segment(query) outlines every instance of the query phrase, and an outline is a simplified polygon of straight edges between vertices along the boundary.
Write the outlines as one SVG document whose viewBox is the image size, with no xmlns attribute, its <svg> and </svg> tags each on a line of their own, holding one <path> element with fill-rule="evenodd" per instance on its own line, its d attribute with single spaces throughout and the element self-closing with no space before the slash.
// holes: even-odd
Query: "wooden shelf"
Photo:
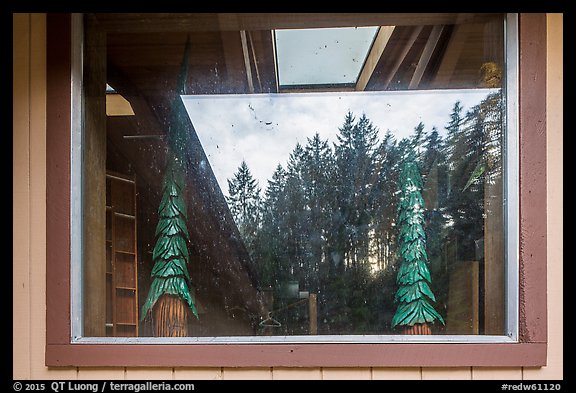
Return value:
<svg viewBox="0 0 576 393">
<path fill-rule="evenodd" d="M 114 215 L 117 217 L 119 217 L 131 220 L 135 220 L 135 216 L 134 215 L 126 214 L 115 212 L 114 211 Z"/>
<path fill-rule="evenodd" d="M 137 273 L 137 244 L 136 185 L 135 180 L 119 174 L 108 172 L 106 178 L 106 224 L 107 270 L 106 274 L 107 291 L 106 334 L 110 336 L 138 336 L 138 296 Z"/>
<path fill-rule="evenodd" d="M 136 255 L 136 253 L 131 251 L 119 250 L 115 250 L 116 253 L 131 255 Z"/>
</svg>

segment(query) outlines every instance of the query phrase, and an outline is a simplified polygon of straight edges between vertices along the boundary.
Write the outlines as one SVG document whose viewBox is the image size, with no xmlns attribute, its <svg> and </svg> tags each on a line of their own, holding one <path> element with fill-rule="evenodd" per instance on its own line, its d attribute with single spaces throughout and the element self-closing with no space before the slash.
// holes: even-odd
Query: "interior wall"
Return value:
<svg viewBox="0 0 576 393">
<path fill-rule="evenodd" d="M 563 379 L 563 373 L 563 280 L 563 119 L 563 14 L 551 14 L 547 15 L 547 133 L 548 279 L 548 365 L 540 368 L 478 368 L 474 367 L 452 368 L 328 368 L 293 369 L 283 368 L 101 368 L 48 368 L 43 364 L 46 338 L 46 174 L 46 18 L 44 14 L 13 14 L 13 287 L 13 379 L 184 379 L 508 379 Z"/>
</svg>

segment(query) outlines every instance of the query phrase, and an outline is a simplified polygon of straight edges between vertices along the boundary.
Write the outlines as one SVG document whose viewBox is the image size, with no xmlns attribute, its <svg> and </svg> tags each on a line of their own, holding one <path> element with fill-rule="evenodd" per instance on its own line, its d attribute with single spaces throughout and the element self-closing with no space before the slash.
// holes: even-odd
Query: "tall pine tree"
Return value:
<svg viewBox="0 0 576 393">
<path fill-rule="evenodd" d="M 251 256 L 253 256 L 255 247 L 254 243 L 259 229 L 260 221 L 260 203 L 261 205 L 260 194 L 261 191 L 257 181 L 253 176 L 246 162 L 243 160 L 233 178 L 228 180 L 228 194 L 227 201 L 242 238 Z"/>
<path fill-rule="evenodd" d="M 283 266 L 287 265 L 286 260 L 285 243 L 284 238 L 285 234 L 284 230 L 286 218 L 286 200 L 284 192 L 286 180 L 286 172 L 282 166 L 278 164 L 266 188 L 261 206 L 261 226 L 256 239 L 255 255 L 254 262 L 260 278 L 260 282 L 263 288 L 278 288 L 280 282 L 287 280 Z"/>
<path fill-rule="evenodd" d="M 401 151 L 398 147 L 396 141 L 390 131 L 388 130 L 378 148 L 377 169 L 377 181 L 373 189 L 373 220 L 374 236 L 373 240 L 374 244 L 378 270 L 386 269 L 393 261 L 397 257 L 394 253 L 394 247 L 396 235 L 395 226 L 395 214 L 397 210 L 396 194 L 399 174 L 400 170 L 398 162 L 400 161 Z"/>
<path fill-rule="evenodd" d="M 154 264 L 151 274 L 152 281 L 147 298 L 142 308 L 141 316 L 143 320 L 149 312 L 153 312 L 154 336 L 188 336 L 187 322 L 189 310 L 198 318 L 194 300 L 190 287 L 190 278 L 187 267 L 189 256 L 187 245 L 189 234 L 186 226 L 187 212 L 184 196 L 186 183 L 184 177 L 188 160 L 186 152 L 190 145 L 188 127 L 192 127 L 180 97 L 181 94 L 185 94 L 185 87 L 190 49 L 190 44 L 188 38 L 178 80 L 177 92 L 172 102 L 169 126 L 167 136 L 169 150 L 167 160 L 167 166 L 164 176 L 161 202 L 158 210 L 159 218 L 155 234 L 157 238 L 152 257 Z"/>
<path fill-rule="evenodd" d="M 378 130 L 364 114 L 356 121 L 352 113 L 348 112 L 337 136 L 338 142 L 335 146 L 335 155 L 337 172 L 335 181 L 338 201 L 336 216 L 338 218 L 336 230 L 343 249 L 339 250 L 344 258 L 347 267 L 357 268 L 367 263 L 369 252 L 369 234 L 373 212 L 373 196 L 372 189 L 377 180 L 376 159 L 378 155 Z"/>
<path fill-rule="evenodd" d="M 152 257 L 155 262 L 151 273 L 152 281 L 148 296 L 142 310 L 142 319 L 156 306 L 157 312 L 154 321 L 155 336 L 187 336 L 187 313 L 183 308 L 183 300 L 198 319 L 198 315 L 189 286 L 190 278 L 187 267 L 189 256 L 187 245 L 189 235 L 186 225 L 187 214 L 184 196 L 184 183 L 181 166 L 178 161 L 171 159 L 166 170 L 163 185 L 163 196 L 158 210 L 159 218 L 155 234 L 157 238 Z"/>
<path fill-rule="evenodd" d="M 398 225 L 399 229 L 398 242 L 401 263 L 397 276 L 398 289 L 395 296 L 398 307 L 392 321 L 392 327 L 399 326 L 406 326 L 405 331 L 415 334 L 431 334 L 428 324 L 438 320 L 444 324 L 443 319 L 430 303 L 435 301 L 435 297 L 430 288 L 431 278 L 427 265 L 426 238 L 424 227 L 424 202 L 421 194 L 422 182 L 414 152 L 410 152 L 403 166 L 400 176 L 400 184 L 401 194 L 398 212 Z"/>
<path fill-rule="evenodd" d="M 326 280 L 328 271 L 325 257 L 326 249 L 326 229 L 331 216 L 331 209 L 333 197 L 330 182 L 333 170 L 333 155 L 327 140 L 322 140 L 317 132 L 313 138 L 309 138 L 302 157 L 302 187 L 304 192 L 306 211 L 308 241 L 304 243 L 306 256 L 305 261 L 306 271 L 302 284 L 311 291 L 316 292 L 321 291 L 321 282 Z"/>
</svg>

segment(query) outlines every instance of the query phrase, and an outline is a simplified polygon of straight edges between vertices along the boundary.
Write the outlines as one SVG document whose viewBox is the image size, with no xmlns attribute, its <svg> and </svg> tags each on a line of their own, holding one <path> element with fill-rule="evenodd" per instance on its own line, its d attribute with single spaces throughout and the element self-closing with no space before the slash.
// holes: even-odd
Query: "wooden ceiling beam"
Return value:
<svg viewBox="0 0 576 393">
<path fill-rule="evenodd" d="M 408 89 L 417 89 L 421 81 L 423 75 L 429 63 L 433 53 L 436 48 L 442 33 L 444 26 L 442 25 L 434 25 L 425 46 L 421 54 L 417 65 L 409 85 Z"/>
<path fill-rule="evenodd" d="M 238 32 L 228 31 L 224 31 L 220 33 L 222 43 L 222 47 L 225 65 L 226 74 L 225 81 L 225 86 L 221 89 L 220 93 L 231 93 L 246 92 L 246 86 L 245 81 L 247 81 L 246 70 L 245 65 L 243 60 L 244 56 L 241 39 L 241 37 Z"/>
<path fill-rule="evenodd" d="M 251 58 L 254 65 L 255 74 L 256 76 L 256 80 L 258 84 L 259 92 L 262 92 L 262 80 L 261 80 L 257 57 L 254 43 L 252 31 L 248 31 L 247 33 L 248 43 L 250 47 L 251 51 Z"/>
<path fill-rule="evenodd" d="M 384 81 L 382 86 L 382 90 L 386 90 L 394 77 L 398 71 L 401 65 L 404 61 L 410 50 L 416 41 L 422 30 L 424 26 L 415 26 L 410 36 L 402 48 L 402 49 L 391 68 L 387 72 L 384 78 Z"/>
<path fill-rule="evenodd" d="M 494 14 L 450 13 L 218 13 L 101 13 L 96 15 L 99 25 L 108 32 L 115 33 L 175 32 L 212 31 L 268 30 L 279 29 L 346 27 L 369 26 L 407 26 L 456 24 L 480 21 L 492 18 Z"/>
<path fill-rule="evenodd" d="M 381 26 L 379 29 L 361 70 L 354 90 L 363 91 L 366 87 L 386 47 L 395 28 L 395 26 Z"/>
<path fill-rule="evenodd" d="M 240 33 L 241 42 L 246 78 L 248 86 L 248 92 L 252 94 L 255 92 L 254 87 L 252 76 L 252 72 L 249 52 L 248 49 L 248 44 L 247 35 L 245 30 L 241 30 Z"/>
</svg>

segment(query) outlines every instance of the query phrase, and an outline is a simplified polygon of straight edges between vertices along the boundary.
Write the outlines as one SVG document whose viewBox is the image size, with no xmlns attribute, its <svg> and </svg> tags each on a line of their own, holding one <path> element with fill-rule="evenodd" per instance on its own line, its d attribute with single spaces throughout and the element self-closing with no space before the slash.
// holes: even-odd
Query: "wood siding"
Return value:
<svg viewBox="0 0 576 393">
<path fill-rule="evenodd" d="M 546 87 L 547 107 L 546 131 L 547 139 L 547 172 L 548 186 L 546 199 L 548 218 L 547 227 L 548 295 L 547 299 L 548 321 L 547 331 L 548 347 L 547 366 L 538 368 L 495 368 L 473 367 L 439 368 L 269 368 L 229 368 L 225 367 L 203 368 L 49 368 L 45 366 L 46 325 L 46 205 L 46 17 L 42 14 L 13 14 L 13 268 L 13 379 L 160 379 L 164 380 L 179 379 L 401 379 L 505 379 L 509 380 L 532 379 L 563 379 L 563 227 L 563 152 L 563 95 L 563 17 L 560 13 L 547 15 L 547 54 L 548 58 Z"/>
</svg>

